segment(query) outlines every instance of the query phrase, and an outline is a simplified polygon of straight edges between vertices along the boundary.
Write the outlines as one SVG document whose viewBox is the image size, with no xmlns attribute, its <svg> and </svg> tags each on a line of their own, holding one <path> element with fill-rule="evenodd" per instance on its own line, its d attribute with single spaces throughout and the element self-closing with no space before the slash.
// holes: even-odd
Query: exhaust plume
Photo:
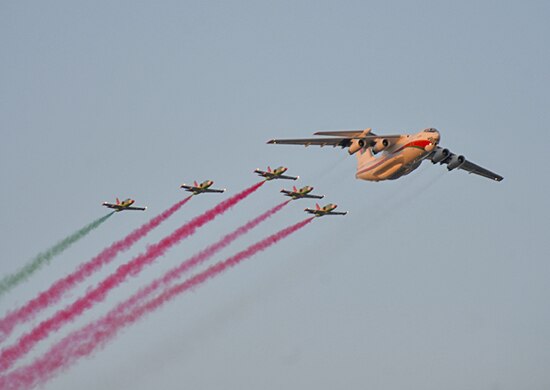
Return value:
<svg viewBox="0 0 550 390">
<path fill-rule="evenodd" d="M 310 223 L 314 218 L 309 218 L 284 229 L 262 240 L 229 258 L 212 266 L 182 283 L 174 286 L 155 298 L 144 304 L 136 307 L 128 313 L 121 313 L 115 308 L 102 318 L 70 334 L 52 347 L 49 351 L 29 365 L 19 368 L 8 374 L 0 377 L 0 388 L 11 389 L 28 389 L 44 383 L 58 373 L 73 364 L 80 358 L 88 356 L 98 348 L 103 346 L 116 335 L 119 330 L 158 308 L 178 295 L 200 285 L 213 277 L 264 250 Z"/>
<path fill-rule="evenodd" d="M 0 282 L 0 297 L 22 282 L 28 279 L 33 274 L 45 265 L 49 263 L 53 258 L 63 252 L 76 242 L 98 227 L 110 217 L 114 214 L 112 212 L 92 222 L 65 238 L 49 249 L 44 252 L 40 253 L 27 264 L 18 271 L 3 278 Z"/>
<path fill-rule="evenodd" d="M 61 326 L 70 321 L 104 299 L 109 291 L 124 282 L 127 277 L 136 275 L 147 265 L 166 252 L 170 248 L 194 233 L 197 229 L 225 212 L 261 187 L 265 183 L 262 181 L 244 190 L 191 220 L 157 243 L 149 246 L 144 253 L 137 256 L 129 262 L 118 267 L 118 269 L 101 282 L 94 288 L 89 290 L 86 294 L 64 309 L 59 311 L 48 319 L 42 322 L 32 330 L 21 337 L 15 344 L 0 351 L 0 371 L 4 371 L 10 368 L 16 361 L 27 353 L 37 343 L 45 338 L 53 331 L 58 330 Z"/>
<path fill-rule="evenodd" d="M 111 262 L 119 253 L 129 249 L 134 244 L 167 219 L 191 199 L 191 197 L 187 197 L 136 229 L 124 238 L 115 242 L 89 261 L 79 266 L 77 270 L 52 284 L 49 289 L 47 289 L 18 309 L 7 313 L 0 321 L 0 342 L 10 335 L 16 325 L 33 318 L 42 310 L 59 301 L 64 294 L 105 265 Z M 109 213 L 107 217 L 112 215 L 114 213 Z"/>
</svg>

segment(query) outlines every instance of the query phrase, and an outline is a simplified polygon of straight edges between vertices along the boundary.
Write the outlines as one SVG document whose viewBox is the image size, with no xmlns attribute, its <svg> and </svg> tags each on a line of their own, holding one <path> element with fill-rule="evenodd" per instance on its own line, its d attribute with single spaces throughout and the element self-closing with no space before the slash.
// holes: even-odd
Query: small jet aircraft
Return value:
<svg viewBox="0 0 550 390">
<path fill-rule="evenodd" d="M 116 203 L 114 204 L 106 202 L 102 202 L 104 203 L 102 205 L 112 209 L 115 209 L 116 212 L 118 212 L 126 210 L 138 210 L 142 211 L 146 210 L 146 207 L 131 207 L 131 205 L 136 201 L 134 200 L 129 198 L 122 201 L 122 203 L 117 197 L 116 199 Z"/>
<path fill-rule="evenodd" d="M 294 185 L 292 191 L 283 189 L 280 192 L 284 194 L 286 196 L 288 196 L 295 200 L 296 199 L 308 198 L 321 199 L 325 196 L 323 195 L 314 195 L 309 193 L 314 189 L 314 188 L 310 186 L 305 186 L 300 189 L 298 189 Z"/>
<path fill-rule="evenodd" d="M 203 182 L 199 184 L 198 185 L 197 181 L 194 181 L 194 185 L 190 185 L 182 184 L 179 188 L 183 188 L 187 191 L 193 193 L 193 195 L 197 195 L 203 193 L 221 193 L 225 192 L 225 189 L 212 189 L 210 188 L 214 182 L 211 180 L 207 180 Z"/>
<path fill-rule="evenodd" d="M 257 168 L 254 172 L 258 174 L 260 176 L 264 177 L 267 181 L 275 179 L 281 179 L 296 180 L 300 177 L 298 176 L 296 177 L 283 175 L 283 173 L 287 171 L 288 168 L 281 166 L 273 170 L 269 167 L 268 166 L 267 171 L 263 171 Z"/>
<path fill-rule="evenodd" d="M 342 212 L 338 212 L 332 211 L 337 208 L 337 205 L 333 204 L 328 204 L 323 207 L 321 207 L 317 203 L 315 209 L 306 208 L 304 211 L 308 213 L 313 214 L 317 217 L 321 217 L 327 215 L 346 215 L 348 211 Z"/>
<path fill-rule="evenodd" d="M 439 146 L 440 132 L 434 128 L 428 128 L 418 133 L 409 135 L 405 134 L 377 136 L 369 128 L 364 130 L 315 132 L 315 135 L 329 136 L 326 138 L 290 139 L 274 139 L 267 142 L 269 144 L 294 144 L 307 146 L 311 145 L 324 146 L 329 145 L 335 147 L 347 148 L 350 155 L 356 154 L 357 160 L 356 178 L 371 181 L 394 180 L 406 175 L 417 169 L 424 160 L 430 160 L 434 164 L 446 164 L 449 171 L 457 168 L 497 181 L 502 181 L 503 177 L 469 161 L 464 156 L 454 154 L 447 149 Z"/>
</svg>

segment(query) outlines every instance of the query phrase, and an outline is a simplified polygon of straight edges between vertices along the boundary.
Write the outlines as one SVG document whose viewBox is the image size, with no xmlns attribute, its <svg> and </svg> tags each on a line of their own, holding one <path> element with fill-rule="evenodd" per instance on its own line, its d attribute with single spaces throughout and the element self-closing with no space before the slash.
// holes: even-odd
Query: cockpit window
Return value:
<svg viewBox="0 0 550 390">
<path fill-rule="evenodd" d="M 434 133 L 438 131 L 437 130 L 433 128 L 427 128 L 429 129 L 425 129 L 424 132 Z"/>
</svg>

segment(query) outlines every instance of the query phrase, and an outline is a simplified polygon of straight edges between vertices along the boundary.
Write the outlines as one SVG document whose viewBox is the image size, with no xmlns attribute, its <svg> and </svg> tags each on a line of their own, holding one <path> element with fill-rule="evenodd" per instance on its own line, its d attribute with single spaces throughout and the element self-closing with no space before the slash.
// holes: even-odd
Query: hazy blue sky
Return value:
<svg viewBox="0 0 550 390">
<path fill-rule="evenodd" d="M 550 389 L 550 280 L 548 126 L 550 122 L 550 3 L 545 1 L 410 1 L 144 2 L 5 1 L 0 4 L 0 249 L 0 275 L 9 274 L 67 234 L 106 213 L 100 202 L 130 196 L 149 208 L 146 213 L 119 213 L 28 281 L 0 300 L 0 314 L 16 307 L 182 197 L 180 183 L 210 178 L 233 194 L 256 181 L 253 168 L 285 164 L 292 173 L 350 213 L 346 218 L 322 218 L 292 237 L 131 326 L 105 348 L 49 382 L 45 389 L 185 389 L 336 389 Z M 315 131 L 370 127 L 379 133 L 414 132 L 429 126 L 441 130 L 443 145 L 506 177 L 499 183 L 427 163 L 411 175 L 395 182 L 372 183 L 354 180 L 355 160 L 342 150 L 265 145 L 271 137 L 307 137 Z M 41 344 L 26 362 L 72 330 L 102 315 L 122 298 L 240 224 L 282 200 L 278 192 L 285 183 L 275 181 L 177 247 L 76 322 Z M 155 241 L 227 195 L 197 197 L 151 235 L 69 296 L 57 310 Z M 313 202 L 296 202 L 213 260 L 220 260 L 272 232 L 305 217 L 302 210 Z"/>
</svg>

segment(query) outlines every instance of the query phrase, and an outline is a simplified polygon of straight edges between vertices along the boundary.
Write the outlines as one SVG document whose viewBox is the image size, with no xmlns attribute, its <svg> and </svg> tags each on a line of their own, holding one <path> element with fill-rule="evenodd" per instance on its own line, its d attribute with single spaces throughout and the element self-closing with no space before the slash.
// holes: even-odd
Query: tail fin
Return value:
<svg viewBox="0 0 550 390">
<path fill-rule="evenodd" d="M 197 187 L 198 187 L 198 184 L 196 180 L 194 182 L 194 186 Z"/>
<path fill-rule="evenodd" d="M 296 186 L 293 186 L 293 191 L 296 192 L 297 192 L 297 190 Z"/>
<path fill-rule="evenodd" d="M 322 208 L 320 206 L 317 202 L 316 204 L 316 209 L 319 210 Z"/>
<path fill-rule="evenodd" d="M 272 172 L 272 171 L 269 165 L 267 168 L 267 172 Z"/>
<path fill-rule="evenodd" d="M 120 204 L 120 201 L 118 197 L 116 199 L 116 203 L 117 205 Z"/>
</svg>

